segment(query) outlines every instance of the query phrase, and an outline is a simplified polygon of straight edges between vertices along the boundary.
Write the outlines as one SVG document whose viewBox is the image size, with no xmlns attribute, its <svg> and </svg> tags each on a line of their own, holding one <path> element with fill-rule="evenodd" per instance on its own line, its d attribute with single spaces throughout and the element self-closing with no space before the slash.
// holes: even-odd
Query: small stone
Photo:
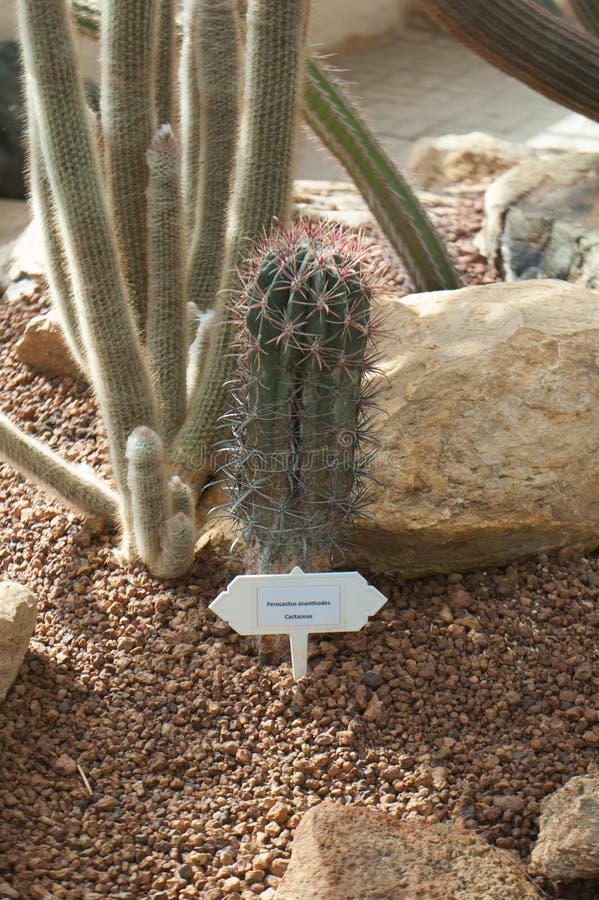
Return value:
<svg viewBox="0 0 599 900">
<path fill-rule="evenodd" d="M 376 670 L 368 670 L 363 673 L 362 680 L 365 685 L 375 690 L 383 684 L 384 682 L 383 676 Z"/>
<path fill-rule="evenodd" d="M 21 339 L 17 345 L 16 352 L 20 361 L 49 376 L 69 376 L 76 379 L 82 379 L 82 375 L 66 344 L 61 327 L 55 314 L 51 312 L 37 316 L 30 320 Z"/>
<path fill-rule="evenodd" d="M 19 900 L 19 892 L 12 887 L 5 881 L 2 879 L 0 879 L 0 896 L 1 900 Z"/>
<path fill-rule="evenodd" d="M 77 763 L 68 754 L 61 754 L 56 760 L 53 767 L 57 774 L 63 776 L 70 776 L 77 773 Z"/>
<path fill-rule="evenodd" d="M 270 869 L 271 874 L 277 877 L 283 877 L 288 867 L 288 860 L 281 858 L 276 858 L 272 863 Z"/>
<path fill-rule="evenodd" d="M 193 870 L 191 866 L 187 864 L 183 864 L 177 869 L 177 873 L 179 877 L 183 880 L 188 882 L 193 879 Z"/>
<path fill-rule="evenodd" d="M 379 698 L 375 692 L 370 700 L 363 714 L 363 717 L 366 721 L 375 722 L 378 718 L 383 707 L 382 701 Z"/>
<path fill-rule="evenodd" d="M 236 893 L 241 890 L 242 884 L 239 878 L 235 876 L 231 876 L 224 881 L 222 885 L 223 893 L 228 894 Z"/>
<path fill-rule="evenodd" d="M 447 624 L 452 623 L 454 618 L 452 611 L 448 605 L 444 605 L 441 609 L 438 615 L 439 620 Z"/>
</svg>

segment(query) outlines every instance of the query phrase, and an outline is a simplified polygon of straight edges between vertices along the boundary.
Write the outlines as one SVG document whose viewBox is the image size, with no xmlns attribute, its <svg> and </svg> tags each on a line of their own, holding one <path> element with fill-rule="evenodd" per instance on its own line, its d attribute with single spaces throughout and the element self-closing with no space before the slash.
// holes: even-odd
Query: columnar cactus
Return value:
<svg viewBox="0 0 599 900">
<path fill-rule="evenodd" d="M 307 222 L 279 231 L 261 243 L 245 272 L 237 303 L 240 363 L 233 389 L 234 403 L 226 418 L 234 436 L 224 449 L 223 484 L 230 493 L 230 514 L 237 520 L 246 549 L 246 564 L 250 570 L 262 572 L 278 564 L 285 570 L 296 563 L 309 568 L 325 565 L 341 551 L 341 541 L 363 501 L 371 434 L 372 401 L 370 353 L 374 326 L 371 304 L 375 280 L 358 239 L 346 236 L 340 228 Z"/>
</svg>

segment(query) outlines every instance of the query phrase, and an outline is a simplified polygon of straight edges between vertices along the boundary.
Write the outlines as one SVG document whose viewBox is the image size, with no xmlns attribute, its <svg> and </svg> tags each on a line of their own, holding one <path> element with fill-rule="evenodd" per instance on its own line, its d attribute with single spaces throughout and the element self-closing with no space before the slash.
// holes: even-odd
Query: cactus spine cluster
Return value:
<svg viewBox="0 0 599 900">
<path fill-rule="evenodd" d="M 286 570 L 296 563 L 308 568 L 326 565 L 341 551 L 341 536 L 349 529 L 363 499 L 371 437 L 372 397 L 369 353 L 374 327 L 371 304 L 375 278 L 357 238 L 349 238 L 337 227 L 306 223 L 283 229 L 260 245 L 247 268 L 238 296 L 239 342 L 239 371 L 233 386 L 234 403 L 226 418 L 234 438 L 225 447 L 223 483 L 230 493 L 230 514 L 237 520 L 246 549 L 246 566 L 256 572 L 271 570 L 276 563 Z"/>
</svg>

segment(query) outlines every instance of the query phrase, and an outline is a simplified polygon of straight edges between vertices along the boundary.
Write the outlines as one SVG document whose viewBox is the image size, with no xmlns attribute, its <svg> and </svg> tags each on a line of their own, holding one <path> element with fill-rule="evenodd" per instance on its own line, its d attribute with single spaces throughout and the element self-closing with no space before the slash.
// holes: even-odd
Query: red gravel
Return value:
<svg viewBox="0 0 599 900">
<path fill-rule="evenodd" d="M 599 772 L 599 681 L 596 630 L 599 620 L 599 561 L 566 548 L 557 558 L 541 557 L 502 569 L 409 582 L 372 579 L 391 599 L 362 633 L 336 635 L 313 642 L 309 677 L 295 686 L 287 663 L 277 668 L 256 659 L 249 641 L 230 632 L 205 607 L 234 574 L 224 561 L 202 556 L 185 582 L 165 586 L 139 568 L 122 569 L 112 556 L 114 534 L 92 535 L 80 519 L 0 466 L 0 561 L 2 576 L 28 583 L 41 600 L 38 625 L 24 667 L 1 709 L 0 876 L 22 898 L 80 900 L 97 898 L 271 898 L 289 857 L 291 837 L 302 811 L 327 796 L 433 821 L 458 817 L 494 844 L 527 857 L 536 834 L 540 800 L 575 774 Z M 3 409 L 69 456 L 105 469 L 106 452 L 89 391 L 68 381 L 34 375 L 14 359 L 15 339 L 43 301 L 0 306 L 0 379 Z M 480 197 L 461 198 L 434 212 L 458 250 L 470 281 L 493 280 L 470 242 L 480 220 Z M 599 896 L 577 887 L 569 895 L 557 885 L 543 885 L 549 897 Z M 407 286 L 399 270 L 393 280 Z"/>
</svg>

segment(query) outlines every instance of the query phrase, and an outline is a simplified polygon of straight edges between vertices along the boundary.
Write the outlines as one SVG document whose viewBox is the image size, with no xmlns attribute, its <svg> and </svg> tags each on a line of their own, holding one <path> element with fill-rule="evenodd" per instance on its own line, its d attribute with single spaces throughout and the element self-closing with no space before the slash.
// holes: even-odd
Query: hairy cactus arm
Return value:
<svg viewBox="0 0 599 900">
<path fill-rule="evenodd" d="M 103 479 L 96 476 L 87 467 L 69 463 L 38 440 L 25 433 L 6 416 L 0 412 L 0 455 L 17 471 L 26 476 L 73 509 L 91 517 L 99 517 L 112 524 L 118 524 L 120 520 L 120 508 L 118 496 Z"/>
<path fill-rule="evenodd" d="M 200 132 L 202 136 L 201 158 L 194 225 L 189 258 L 187 297 L 202 310 L 213 305 L 221 281 L 224 263 L 226 231 L 233 177 L 241 107 L 241 39 L 236 0 L 196 0 L 197 17 L 196 78 L 200 100 Z"/>
<path fill-rule="evenodd" d="M 62 330 L 71 354 L 83 373 L 87 370 L 86 352 L 81 339 L 76 303 L 73 293 L 62 239 L 58 226 L 52 192 L 40 144 L 39 135 L 32 108 L 29 108 L 29 160 L 30 200 L 34 218 L 40 228 L 46 264 L 46 277 L 50 291 L 51 300 L 61 325 Z"/>
<path fill-rule="evenodd" d="M 191 515 L 193 502 L 191 493 L 182 482 L 168 478 L 164 448 L 158 435 L 147 427 L 139 427 L 130 435 L 127 444 L 128 472 L 134 515 L 136 544 L 141 558 L 153 573 L 161 577 L 178 577 L 186 572 L 192 564 L 195 541 L 195 526 Z"/>
<path fill-rule="evenodd" d="M 158 21 L 157 59 L 155 69 L 155 82 L 154 87 L 156 112 L 155 119 L 158 126 L 175 121 L 174 86 L 175 54 L 177 41 L 175 8 L 177 0 L 160 0 L 160 11 Z"/>
<path fill-rule="evenodd" d="M 517 78 L 551 99 L 599 122 L 599 40 L 582 32 L 563 18 L 555 16 L 537 4 L 536 0 L 420 0 L 421 5 L 429 15 L 451 34 L 496 67 Z"/>
<path fill-rule="evenodd" d="M 150 173 L 148 191 L 149 280 L 146 344 L 159 402 L 162 426 L 162 436 L 168 445 L 183 422 L 187 403 L 186 375 L 188 351 L 188 309 L 185 301 L 184 280 L 183 212 L 180 188 L 180 152 L 179 145 L 169 125 L 163 125 L 156 132 L 147 155 Z"/>
<path fill-rule="evenodd" d="M 159 0 L 104 0 L 102 5 L 101 52 L 101 121 L 106 174 L 112 217 L 118 239 L 123 272 L 140 328 L 144 330 L 147 304 L 147 224 L 146 197 L 147 179 L 146 152 L 158 123 L 155 118 L 155 66 L 160 8 Z"/>
<path fill-rule="evenodd" d="M 107 429 L 115 481 L 123 499 L 123 512 L 126 537 L 131 527 L 125 449 L 127 437 L 140 422 L 155 428 L 158 420 L 156 400 L 148 369 L 137 335 L 119 265 L 116 245 L 106 203 L 98 158 L 81 81 L 78 74 L 73 37 L 64 0 L 19 0 L 19 17 L 28 95 L 39 128 L 40 140 L 67 254 L 83 341 L 87 351 L 92 382 Z"/>
</svg>

